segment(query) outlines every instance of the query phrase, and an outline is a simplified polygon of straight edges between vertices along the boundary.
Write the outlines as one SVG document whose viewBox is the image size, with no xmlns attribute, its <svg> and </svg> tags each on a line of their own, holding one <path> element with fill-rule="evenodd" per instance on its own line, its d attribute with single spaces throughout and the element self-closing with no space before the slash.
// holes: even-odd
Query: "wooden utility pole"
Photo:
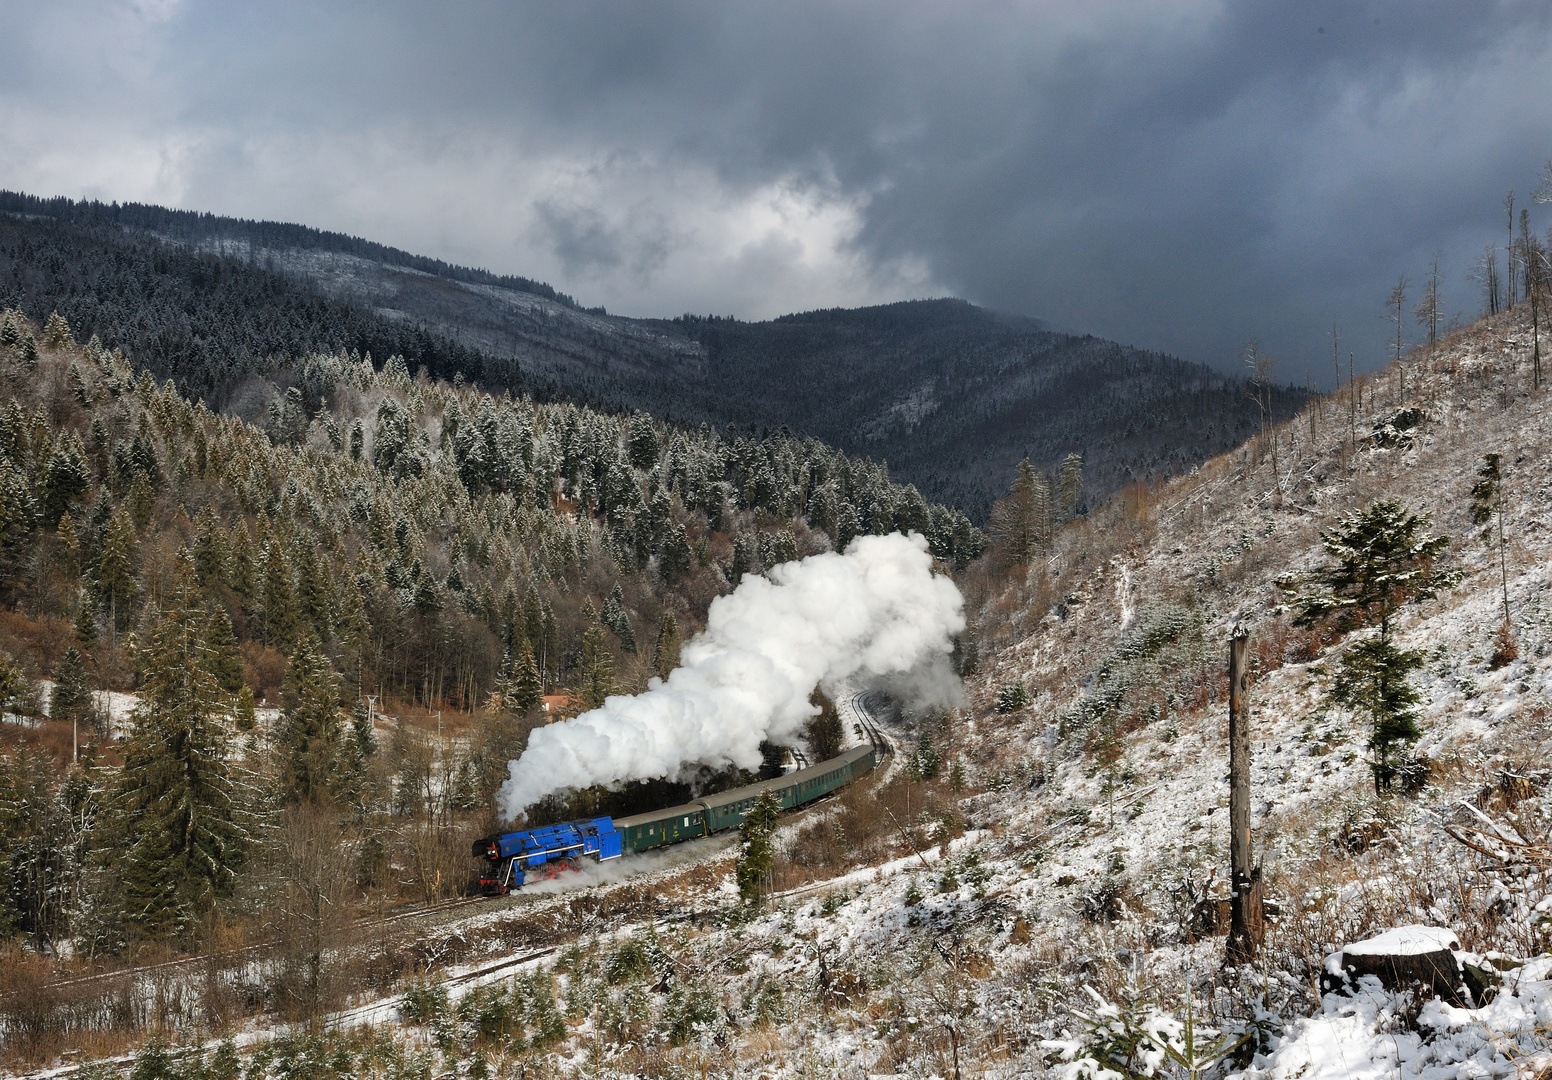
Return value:
<svg viewBox="0 0 1552 1080">
<path fill-rule="evenodd" d="M 1260 873 L 1252 867 L 1250 816 L 1250 746 L 1248 706 L 1246 700 L 1248 677 L 1245 660 L 1249 633 L 1241 627 L 1236 627 L 1229 648 L 1230 711 L 1229 719 L 1230 783 L 1230 849 L 1232 886 L 1230 932 L 1225 957 L 1225 965 L 1238 965 L 1249 961 L 1256 954 L 1264 935 Z"/>
</svg>

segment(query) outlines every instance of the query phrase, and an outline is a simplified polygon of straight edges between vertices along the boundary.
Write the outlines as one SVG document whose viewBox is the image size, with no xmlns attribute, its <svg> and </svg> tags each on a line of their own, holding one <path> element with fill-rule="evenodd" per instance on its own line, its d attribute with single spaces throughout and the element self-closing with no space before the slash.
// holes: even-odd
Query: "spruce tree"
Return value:
<svg viewBox="0 0 1552 1080">
<path fill-rule="evenodd" d="M 765 789 L 757 798 L 740 827 L 740 851 L 735 870 L 735 878 L 741 899 L 752 907 L 758 907 L 770 890 L 774 861 L 773 835 L 777 825 L 781 807 L 779 798 L 769 789 Z"/>
<path fill-rule="evenodd" d="M 94 574 L 94 582 L 101 609 L 108 613 L 110 627 L 115 635 L 127 622 L 131 613 L 131 606 L 137 592 L 136 579 L 140 555 L 135 529 L 128 512 L 121 508 L 113 514 L 103 539 Z"/>
<path fill-rule="evenodd" d="M 309 543 L 300 545 L 297 602 L 301 616 L 308 622 L 319 641 L 328 641 L 333 631 L 335 594 L 326 560 L 320 557 Z"/>
<path fill-rule="evenodd" d="M 1048 550 L 1052 523 L 1049 488 L 1045 478 L 1036 472 L 1026 457 L 1019 463 L 1009 495 L 993 508 L 990 524 L 992 534 L 1014 565 L 1025 565 Z"/>
<path fill-rule="evenodd" d="M 1403 603 L 1425 601 L 1456 582 L 1459 576 L 1435 566 L 1448 547 L 1449 537 L 1428 534 L 1428 518 L 1411 513 L 1401 501 L 1385 500 L 1342 518 L 1337 527 L 1323 532 L 1320 539 L 1331 561 L 1279 584 L 1295 592 L 1296 625 L 1329 624 L 1342 631 L 1377 625 L 1378 635 L 1348 648 L 1332 691 L 1333 700 L 1368 713 L 1372 727 L 1369 747 L 1377 792 L 1388 790 L 1398 771 L 1394 757 L 1421 734 L 1416 722 L 1417 693 L 1406 683 L 1410 673 L 1422 665 L 1422 653 L 1397 648 L 1391 638 L 1392 618 Z"/>
<path fill-rule="evenodd" d="M 90 650 L 95 646 L 98 639 L 98 629 L 95 610 L 84 593 L 78 601 L 73 627 L 76 640 L 83 649 Z"/>
<path fill-rule="evenodd" d="M 283 688 L 284 716 L 279 737 L 283 789 L 288 799 L 313 802 L 335 793 L 341 762 L 342 724 L 337 675 L 311 636 L 304 636 L 292 656 Z"/>
<path fill-rule="evenodd" d="M 1083 461 L 1079 454 L 1069 453 L 1059 468 L 1057 483 L 1057 516 L 1060 521 L 1067 521 L 1078 515 L 1082 511 Z"/>
<path fill-rule="evenodd" d="M 661 621 L 654 650 L 654 673 L 660 678 L 666 680 L 671 672 L 679 666 L 682 646 L 680 630 L 677 621 L 672 612 L 666 610 Z"/>
<path fill-rule="evenodd" d="M 193 555 L 195 571 L 200 584 L 207 587 L 213 584 L 226 581 L 227 553 L 224 531 L 212 507 L 207 506 L 198 514 Z"/>
<path fill-rule="evenodd" d="M 80 440 L 71 434 L 57 442 L 47 462 L 43 487 L 41 524 L 46 528 L 55 528 L 68 509 L 90 487 L 91 475 Z"/>
<path fill-rule="evenodd" d="M 25 676 L 7 654 L 0 652 L 0 712 L 25 713 L 30 711 L 32 702 L 31 686 Z"/>
<path fill-rule="evenodd" d="M 666 584 L 673 585 L 690 572 L 696 559 L 683 525 L 671 522 L 666 529 L 659 556 L 659 573 Z"/>
<path fill-rule="evenodd" d="M 55 310 L 48 319 L 43 332 L 45 344 L 51 348 L 57 349 L 74 344 L 73 336 L 67 321 Z"/>
<path fill-rule="evenodd" d="M 207 644 L 209 651 L 211 672 L 223 692 L 229 696 L 236 696 L 244 685 L 243 671 L 237 643 L 229 615 L 224 608 L 217 605 L 209 614 L 207 622 L 208 629 Z"/>
<path fill-rule="evenodd" d="M 71 645 L 66 648 L 55 671 L 55 685 L 50 702 L 50 718 L 57 720 L 81 719 L 90 709 L 92 694 L 82 656 L 75 646 Z"/>
<path fill-rule="evenodd" d="M 835 705 L 825 694 L 817 690 L 810 696 L 810 702 L 820 710 L 805 722 L 803 733 L 815 763 L 833 758 L 839 754 L 845 737 L 844 729 Z"/>
<path fill-rule="evenodd" d="M 1496 516 L 1503 612 L 1503 626 L 1512 632 L 1507 584 L 1506 552 L 1501 461 L 1501 454 L 1490 453 L 1485 455 L 1471 491 L 1471 518 L 1473 525 L 1485 526 L 1480 536 L 1485 543 L 1493 543 L 1493 523 Z"/>
<path fill-rule="evenodd" d="M 622 651 L 633 655 L 636 651 L 636 643 L 629 617 L 624 608 L 623 591 L 617 582 L 604 602 L 600 616 L 602 622 L 614 632 L 620 641 Z"/>
<path fill-rule="evenodd" d="M 123 746 L 124 762 L 111 794 L 111 857 L 119 869 L 127 915 L 141 936 L 155 939 L 183 933 L 193 928 L 212 903 L 231 888 L 246 842 L 225 755 L 220 689 L 210 672 L 207 619 L 185 583 L 153 620 L 139 659 L 145 674 L 129 737 Z"/>
<path fill-rule="evenodd" d="M 295 646 L 299 632 L 299 621 L 290 565 L 279 542 L 272 538 L 266 547 L 260 599 L 264 620 L 264 634 L 266 643 L 284 648 Z"/>
<path fill-rule="evenodd" d="M 21 469 L 14 467 L 6 457 L 0 455 L 0 597 L 5 594 L 10 583 L 18 574 L 29 548 L 37 518 L 36 509 L 25 474 Z"/>
<path fill-rule="evenodd" d="M 224 580 L 245 606 L 251 608 L 257 595 L 256 564 L 255 544 L 245 522 L 239 521 L 229 534 L 226 545 L 227 555 Z"/>
<path fill-rule="evenodd" d="M 525 712 L 536 707 L 542 699 L 542 686 L 532 647 L 525 637 L 521 643 L 521 650 L 511 676 L 509 688 L 511 707 L 514 711 Z"/>
<path fill-rule="evenodd" d="M 578 690 L 584 706 L 589 709 L 599 708 L 616 689 L 614 664 L 605 630 L 598 622 L 592 621 L 587 627 L 583 634 L 578 662 Z"/>
</svg>

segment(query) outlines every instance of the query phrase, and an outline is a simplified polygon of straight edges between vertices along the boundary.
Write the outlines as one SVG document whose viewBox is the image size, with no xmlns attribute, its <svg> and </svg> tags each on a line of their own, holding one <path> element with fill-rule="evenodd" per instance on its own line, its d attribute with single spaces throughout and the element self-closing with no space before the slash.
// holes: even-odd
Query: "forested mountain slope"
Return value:
<svg viewBox="0 0 1552 1080">
<path fill-rule="evenodd" d="M 284 710 L 230 750 L 256 815 L 249 859 L 219 894 L 172 895 L 201 916 L 169 929 L 145 871 L 158 852 L 110 846 L 136 818 L 110 756 L 73 770 L 35 738 L 4 758 L 7 925 L 21 941 L 114 951 L 267 937 L 281 941 L 262 962 L 212 951 L 169 992 L 157 969 L 0 1000 L 13 1062 L 46 1065 L 79 1046 L 139 1052 L 139 1070 L 215 1070 L 277 1080 L 327 1061 L 329 1076 L 546 1075 L 990 1076 L 1450 1080 L 1541 1073 L 1552 1061 L 1552 773 L 1552 394 L 1533 368 L 1538 334 L 1523 303 L 1309 407 L 1188 477 L 1123 494 L 1022 552 L 1000 543 L 958 577 L 980 652 L 961 649 L 965 702 L 885 725 L 900 751 L 864 782 L 778 828 L 763 898 L 739 899 L 733 844 L 619 863 L 452 924 L 389 928 L 368 918 L 395 889 L 433 899 L 479 817 L 468 792 L 514 719 L 501 701 L 446 738 L 399 723 L 369 755 L 329 681 L 315 678 L 319 629 L 287 624 L 287 597 L 332 580 L 328 653 L 351 694 L 363 659 L 402 691 L 478 642 L 487 666 L 510 639 L 526 659 L 547 636 L 545 609 L 574 611 L 569 677 L 584 689 L 612 663 L 638 681 L 653 668 L 641 631 L 668 610 L 694 615 L 751 554 L 778 557 L 828 540 L 759 492 L 762 470 L 793 492 L 806 471 L 851 472 L 847 502 L 916 501 L 872 472 L 860 497 L 855 461 L 799 455 L 796 441 L 728 444 L 574 408 L 502 401 L 339 358 L 316 358 L 340 391 L 316 416 L 279 397 L 271 436 L 158 388 L 110 355 L 42 343 L 36 372 L 8 368 L 27 405 L 1 472 L 6 507 L 33 501 L 24 537 L 8 529 L 11 648 L 54 639 L 112 660 L 120 550 L 139 544 L 131 614 L 143 642 L 220 605 L 247 646 L 234 675 L 255 679 L 269 639 L 293 641 Z M 1236 626 L 1249 631 L 1252 834 L 1273 919 L 1253 961 L 1226 964 L 1227 782 L 1225 643 Z M 1430 923 L 1471 967 L 1473 984 L 1388 988 L 1370 978 L 1332 991 L 1326 957 L 1378 931 Z M 1344 548 L 1380 554 L 1405 571 L 1363 594 L 1342 584 Z M 754 496 L 714 527 L 694 478 L 720 460 L 725 482 Z M 6 976 L 27 989 L 86 966 L 17 952 Z M 337 765 L 338 801 L 297 794 L 315 753 Z M 246 533 L 264 556 L 253 601 L 241 595 Z M 535 464 L 490 452 L 526 422 Z M 320 713 L 339 737 L 333 760 L 310 735 Z M 1365 691 L 1384 646 L 1395 664 L 1379 692 Z M 1353 604 L 1311 608 L 1321 580 Z M 173 1067 L 152 1032 L 189 1048 Z M 695 558 L 676 576 L 680 529 Z M 154 648 L 141 687 L 156 692 Z M 24 337 L 6 358 L 28 364 Z"/>
<path fill-rule="evenodd" d="M 1175 475 L 1243 440 L 1262 420 L 1242 381 L 1197 365 L 1089 337 L 1049 332 L 1034 320 L 1006 317 L 954 300 L 919 301 L 866 309 L 818 311 L 757 323 L 687 316 L 671 320 L 632 320 L 585 308 L 541 283 L 456 267 L 339 234 L 148 207 L 77 203 L 5 193 L 0 202 L 0 299 L 41 320 L 57 308 L 84 337 L 93 333 L 159 374 L 222 401 L 252 372 L 264 373 L 273 354 L 352 349 L 381 358 L 396 353 L 444 378 L 460 372 L 490 389 L 523 388 L 536 395 L 638 409 L 684 421 L 811 433 L 851 453 L 884 460 L 931 498 L 958 504 L 979 518 L 1025 455 L 1047 471 L 1072 452 L 1084 456 L 1090 502 L 1131 483 Z M 1286 416 L 1303 394 L 1277 387 L 1268 399 L 1273 417 Z"/>
<path fill-rule="evenodd" d="M 243 875 L 268 857 L 268 823 L 288 805 L 323 800 L 377 837 L 382 859 L 368 877 L 393 896 L 407 883 L 427 900 L 462 888 L 469 837 L 492 827 L 494 789 L 533 726 L 554 717 L 539 708 L 543 693 L 589 708 L 676 667 L 680 644 L 704 626 L 709 603 L 750 573 L 849 542 L 857 533 L 913 530 L 926 535 L 945 572 L 964 568 L 985 545 L 966 518 L 809 437 L 733 438 L 565 404 L 545 404 L 411 375 L 400 357 L 377 369 L 352 354 L 305 356 L 270 395 L 261 427 L 187 398 L 92 339 L 81 347 L 60 315 L 39 328 L 7 309 L 0 326 L 0 747 L 0 801 L 0 938 L 18 934 L 37 945 L 74 940 L 104 952 L 194 932 L 193 920 L 218 895 L 240 919 L 262 919 L 263 874 Z M 95 692 L 136 691 L 147 711 L 112 724 Z M 146 789 L 170 805 L 197 804 L 192 825 L 162 823 L 135 793 Z M 637 792 L 646 807 L 687 799 L 691 787 L 656 783 Z M 123 835 L 166 827 L 139 857 L 119 851 Z M 380 748 L 365 701 L 401 721 Z M 584 811 L 629 804 L 630 792 L 582 794 Z M 78 722 L 85 765 L 73 769 L 72 722 Z M 407 720 L 436 714 L 436 740 Z M 207 827 L 222 838 L 215 852 L 194 834 Z M 92 798 L 92 817 L 59 800 Z"/>
</svg>

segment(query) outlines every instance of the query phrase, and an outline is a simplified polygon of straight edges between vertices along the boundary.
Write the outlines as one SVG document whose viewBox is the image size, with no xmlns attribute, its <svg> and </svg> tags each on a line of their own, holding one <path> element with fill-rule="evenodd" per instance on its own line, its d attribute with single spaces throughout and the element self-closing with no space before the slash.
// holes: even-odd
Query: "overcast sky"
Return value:
<svg viewBox="0 0 1552 1080">
<path fill-rule="evenodd" d="M 802 309 L 950 294 L 1073 329 L 1230 367 L 1244 339 L 1259 337 L 1292 381 L 1330 372 L 1329 326 L 1335 316 L 1361 367 L 1382 359 L 1384 296 L 1403 272 L 1419 284 L 1439 251 L 1447 312 L 1475 316 L 1482 300 L 1465 275 L 1485 244 L 1505 241 L 1504 193 L 1527 199 L 1552 148 L 1552 3 L 1065 0 L 1019 4 L 795 3 L 328 4 L 0 2 L 0 186 L 39 194 L 141 201 L 336 229 L 446 259 L 545 280 L 585 302 L 625 314 L 721 313 L 754 319 Z M 1552 223 L 1548 207 L 1532 207 L 1540 229 Z"/>
</svg>

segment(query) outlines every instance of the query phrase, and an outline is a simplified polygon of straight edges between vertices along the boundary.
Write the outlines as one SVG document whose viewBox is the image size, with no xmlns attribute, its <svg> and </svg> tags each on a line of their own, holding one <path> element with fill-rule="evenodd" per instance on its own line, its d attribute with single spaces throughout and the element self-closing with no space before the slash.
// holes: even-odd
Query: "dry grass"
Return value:
<svg viewBox="0 0 1552 1080">
<path fill-rule="evenodd" d="M 781 844 L 772 878 L 776 892 L 784 891 L 929 849 L 962 833 L 964 822 L 956 810 L 959 799 L 942 780 L 912 783 L 900 775 L 884 785 L 864 783 L 853 785 L 825 805 Z"/>
</svg>

